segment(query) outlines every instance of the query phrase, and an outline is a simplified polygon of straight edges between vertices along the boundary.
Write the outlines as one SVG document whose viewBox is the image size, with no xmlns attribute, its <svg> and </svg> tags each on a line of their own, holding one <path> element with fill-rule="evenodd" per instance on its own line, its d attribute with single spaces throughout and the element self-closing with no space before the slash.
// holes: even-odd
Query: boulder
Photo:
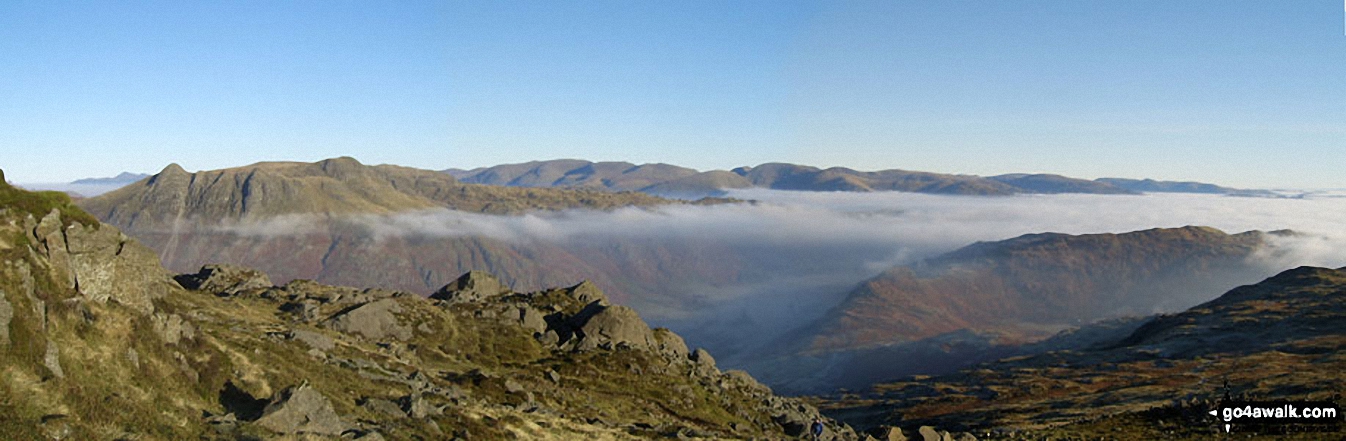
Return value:
<svg viewBox="0 0 1346 441">
<path fill-rule="evenodd" d="M 333 436 L 339 436 L 347 427 L 335 412 L 329 400 L 316 390 L 305 384 L 287 389 L 277 393 L 264 409 L 261 416 L 255 423 L 272 431 L 284 434 L 308 433 Z"/>
<path fill-rule="evenodd" d="M 909 441 L 910 438 L 907 437 L 899 427 L 882 426 L 870 431 L 870 435 L 874 436 L 875 439 L 882 441 Z"/>
<path fill-rule="evenodd" d="M 182 317 L 177 314 L 154 313 L 151 320 L 154 330 L 163 340 L 166 344 L 176 344 L 185 339 L 191 339 L 195 337 L 195 329 L 190 322 L 185 321 Z"/>
<path fill-rule="evenodd" d="M 651 349 L 656 347 L 653 332 L 634 310 L 628 307 L 618 305 L 605 307 L 586 321 L 580 328 L 581 340 L 577 343 L 577 348 L 583 350 L 601 347 L 613 347 L 624 344 L 634 348 Z"/>
<path fill-rule="evenodd" d="M 664 354 L 675 360 L 683 360 L 688 358 L 689 354 L 689 350 L 684 340 L 677 334 L 665 328 L 658 328 L 653 330 L 654 339 L 656 344 L 656 348 L 659 352 Z"/>
<path fill-rule="evenodd" d="M 588 304 L 596 302 L 604 306 L 608 305 L 608 300 L 603 292 L 596 285 L 587 280 L 567 289 L 567 293 L 574 298 L 578 299 L 581 303 Z"/>
<path fill-rule="evenodd" d="M 536 333 L 541 333 L 546 332 L 548 325 L 544 314 L 540 311 L 530 306 L 521 306 L 517 308 L 518 317 L 518 321 L 521 326 Z"/>
<path fill-rule="evenodd" d="M 953 440 L 949 433 L 944 431 L 939 431 L 935 428 L 931 426 L 919 426 L 917 433 L 920 438 L 920 441 L 953 441 Z"/>
<path fill-rule="evenodd" d="M 470 271 L 452 282 L 442 287 L 430 296 L 430 298 L 447 301 L 451 303 L 471 303 L 480 302 L 510 293 L 510 289 L 489 273 L 481 271 Z"/>
<path fill-rule="evenodd" d="M 184 288 L 209 292 L 225 296 L 232 296 L 251 291 L 269 288 L 273 286 L 267 275 L 259 271 L 234 265 L 217 264 L 204 266 L 195 274 L 186 274 L 177 276 L 173 278 Z"/>
<path fill-rule="evenodd" d="M 404 418 L 408 415 L 398 404 L 386 399 L 374 398 L 365 398 L 360 405 L 374 413 L 396 419 Z"/>
<path fill-rule="evenodd" d="M 315 349 L 322 351 L 330 351 L 335 348 L 335 343 L 333 339 L 321 333 L 312 331 L 296 329 L 289 331 L 288 336 L 290 339 L 300 341 Z"/>
<path fill-rule="evenodd" d="M 154 311 L 152 300 L 166 295 L 173 285 L 168 273 L 161 267 L 158 254 L 126 236 L 110 225 L 90 226 L 75 224 L 64 230 L 65 239 L 75 286 L 80 293 L 88 299 L 99 302 L 114 301 L 146 315 Z"/>
<path fill-rule="evenodd" d="M 695 362 L 699 369 L 706 371 L 712 371 L 716 370 L 716 364 L 715 360 L 708 351 L 699 348 L 690 355 L 690 359 Z"/>
<path fill-rule="evenodd" d="M 329 328 L 352 335 L 357 334 L 373 340 L 381 340 L 390 338 L 398 340 L 406 340 L 412 338 L 412 329 L 408 326 L 402 324 L 395 314 L 402 312 L 402 308 L 398 301 L 393 299 L 382 299 L 356 306 L 334 316 L 326 322 Z"/>
</svg>

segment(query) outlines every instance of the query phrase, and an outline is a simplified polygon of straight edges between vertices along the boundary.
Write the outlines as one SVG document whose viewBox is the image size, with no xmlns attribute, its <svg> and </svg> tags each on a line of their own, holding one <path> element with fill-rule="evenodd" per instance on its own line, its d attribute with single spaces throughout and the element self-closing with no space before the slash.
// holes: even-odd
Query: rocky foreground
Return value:
<svg viewBox="0 0 1346 441">
<path fill-rule="evenodd" d="M 401 292 L 331 286 L 300 280 L 275 287 L 263 273 L 232 266 L 208 266 L 193 274 L 172 276 L 160 266 L 154 253 L 110 226 L 92 223 L 59 194 L 22 192 L 6 185 L 0 188 L 0 385 L 0 439 L 643 439 L 664 437 L 718 439 L 787 439 L 799 436 L 816 417 L 827 423 L 823 440 L 859 439 L 849 427 L 819 415 L 817 409 L 796 399 L 777 397 L 742 371 L 719 371 L 709 353 L 689 350 L 680 337 L 664 329 L 650 329 L 632 309 L 613 304 L 592 284 L 517 294 L 485 273 L 469 273 L 427 298 Z"/>
</svg>

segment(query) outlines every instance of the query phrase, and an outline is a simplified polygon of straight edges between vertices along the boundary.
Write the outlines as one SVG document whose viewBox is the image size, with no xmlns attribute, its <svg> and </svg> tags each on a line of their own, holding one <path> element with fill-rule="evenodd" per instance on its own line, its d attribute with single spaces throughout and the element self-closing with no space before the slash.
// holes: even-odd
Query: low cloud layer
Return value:
<svg viewBox="0 0 1346 441">
<path fill-rule="evenodd" d="M 1330 193 L 1283 199 L 1180 194 L 1136 195 L 1028 195 L 1008 197 L 941 196 L 906 193 L 848 193 L 790 192 L 755 189 L 733 192 L 730 196 L 757 201 L 752 204 L 622 209 L 610 212 L 576 211 L 518 216 L 494 216 L 439 210 L 393 215 L 375 215 L 321 219 L 310 216 L 291 216 L 219 227 L 234 234 L 267 236 L 320 233 L 335 223 L 364 231 L 378 241 L 393 237 L 426 239 L 473 236 L 489 237 L 525 247 L 537 242 L 563 245 L 604 243 L 647 244 L 690 242 L 728 246 L 748 262 L 742 275 L 731 283 L 709 284 L 696 280 L 662 288 L 684 291 L 682 311 L 643 312 L 656 324 L 669 326 L 687 335 L 693 344 L 719 346 L 721 350 L 746 349 L 811 321 L 842 300 L 851 287 L 883 270 L 965 246 L 976 241 L 995 241 L 1032 233 L 1120 233 L 1159 227 L 1211 226 L 1230 233 L 1290 229 L 1302 235 L 1279 238 L 1254 256 L 1267 275 L 1299 265 L 1346 267 L 1346 199 Z M 744 332 L 725 329 L 726 323 L 748 326 L 760 340 L 746 341 L 716 337 Z"/>
<path fill-rule="evenodd" d="M 1275 257 L 1284 263 L 1335 266 L 1346 265 L 1340 245 L 1346 242 L 1346 199 L 1331 194 L 1294 199 L 1284 199 L 1175 194 L 1129 196 L 1107 195 L 1028 195 L 1009 197 L 940 196 L 908 193 L 836 193 L 747 190 L 730 195 L 758 203 L 711 206 L 676 206 L 653 209 L 628 208 L 609 212 L 582 211 L 518 216 L 498 216 L 436 210 L 396 215 L 362 216 L 345 219 L 368 230 L 374 237 L 403 236 L 445 237 L 482 236 L 517 243 L 537 241 L 561 242 L 611 237 L 710 240 L 718 242 L 783 247 L 800 247 L 889 249 L 893 264 L 925 257 L 979 241 L 1001 240 L 1028 233 L 1055 232 L 1074 234 L 1127 232 L 1159 227 L 1210 226 L 1229 232 L 1289 229 L 1312 236 L 1282 240 L 1284 246 L 1300 250 L 1285 250 Z M 228 231 L 248 235 L 312 233 L 323 224 L 308 216 L 291 216 L 226 227 Z"/>
</svg>

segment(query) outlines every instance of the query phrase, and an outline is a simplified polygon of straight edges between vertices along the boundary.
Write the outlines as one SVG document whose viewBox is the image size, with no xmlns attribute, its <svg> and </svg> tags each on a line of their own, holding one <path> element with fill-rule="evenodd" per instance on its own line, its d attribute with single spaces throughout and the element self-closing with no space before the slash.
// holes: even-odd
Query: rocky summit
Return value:
<svg viewBox="0 0 1346 441">
<path fill-rule="evenodd" d="M 175 277 L 159 267 L 155 255 L 111 226 L 92 223 L 66 200 L 54 195 L 23 192 L 4 185 L 0 197 L 0 347 L 0 439 L 484 439 L 788 439 L 801 435 L 816 418 L 827 425 L 822 440 L 859 439 L 849 427 L 822 416 L 811 404 L 777 395 L 742 371 L 721 371 L 705 350 L 691 351 L 679 336 L 665 329 L 651 329 L 633 310 L 613 303 L 592 283 L 525 293 L 515 292 L 484 273 L 467 273 L 431 299 L 399 291 L 339 287 L 299 279 L 276 287 L 264 273 L 237 266 L 215 265 Z"/>
</svg>

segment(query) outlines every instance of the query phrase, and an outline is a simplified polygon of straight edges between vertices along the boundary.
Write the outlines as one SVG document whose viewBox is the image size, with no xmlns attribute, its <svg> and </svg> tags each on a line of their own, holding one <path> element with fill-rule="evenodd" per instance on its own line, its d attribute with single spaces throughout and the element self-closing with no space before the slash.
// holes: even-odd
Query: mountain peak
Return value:
<svg viewBox="0 0 1346 441">
<path fill-rule="evenodd" d="M 177 163 L 171 163 L 164 168 L 164 169 L 160 171 L 159 175 L 169 175 L 180 174 L 185 175 L 189 173 Z"/>
</svg>

